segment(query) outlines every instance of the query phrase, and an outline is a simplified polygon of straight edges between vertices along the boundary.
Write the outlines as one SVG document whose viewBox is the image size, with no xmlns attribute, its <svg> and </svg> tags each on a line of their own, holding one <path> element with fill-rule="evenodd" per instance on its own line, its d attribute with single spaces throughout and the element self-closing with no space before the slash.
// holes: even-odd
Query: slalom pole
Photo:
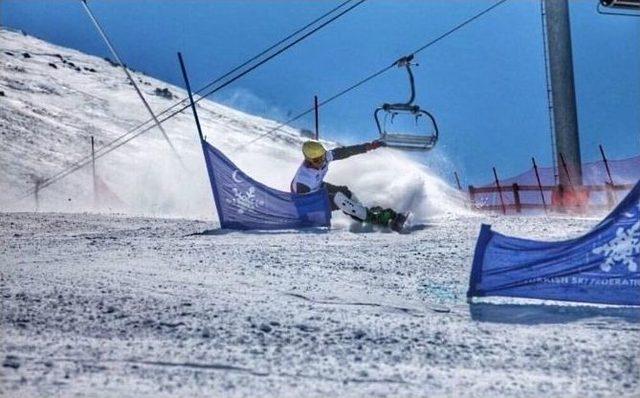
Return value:
<svg viewBox="0 0 640 398">
<path fill-rule="evenodd" d="M 497 174 L 496 168 L 494 167 L 493 166 L 493 171 L 497 188 L 498 190 L 499 195 L 502 209 L 503 214 L 507 215 L 506 214 L 506 208 L 503 197 L 501 188 Z"/>
<path fill-rule="evenodd" d="M 454 170 L 454 174 L 457 185 L 459 191 L 462 191 L 462 189 L 459 177 L 457 172 L 455 171 Z"/>
<path fill-rule="evenodd" d="M 570 194 L 569 198 L 575 197 L 575 190 L 569 172 L 569 170 L 562 152 L 558 152 L 559 155 L 563 169 L 567 177 L 567 179 L 569 183 Z M 565 195 L 567 195 L 567 191 L 563 189 L 561 192 L 561 198 L 562 206 L 565 210 L 566 209 L 565 200 Z"/>
<path fill-rule="evenodd" d="M 606 156 L 602 145 L 600 143 L 599 148 L 605 167 L 609 180 L 609 187 L 607 190 L 607 195 L 608 199 L 609 207 L 613 207 L 617 200 L 617 196 L 615 192 L 614 183 L 611 172 L 609 167 L 608 160 Z"/>
<path fill-rule="evenodd" d="M 608 164 L 608 160 L 606 156 L 602 145 L 600 143 L 599 148 L 600 152 L 604 163 L 609 180 L 609 181 L 612 186 L 614 185 L 614 181 L 613 181 L 611 172 Z"/>
<path fill-rule="evenodd" d="M 211 184 L 212 193 L 221 227 L 224 223 L 224 219 L 218 197 L 213 184 L 214 179 L 213 178 L 214 174 L 212 165 L 207 156 L 207 144 L 204 137 L 194 101 L 188 76 L 182 55 L 180 52 L 177 53 L 182 73 L 189 99 L 191 108 L 195 119 L 202 150 L 208 174 Z"/>
<path fill-rule="evenodd" d="M 518 183 L 513 183 L 512 186 L 512 190 L 514 198 L 514 203 L 516 208 L 516 212 L 521 214 L 522 209 L 522 205 L 520 197 L 520 189 Z"/>
<path fill-rule="evenodd" d="M 181 53 L 178 51 L 178 56 L 183 76 L 190 102 L 190 104 L 196 123 L 199 136 L 201 143 L 205 142 L 201 126 L 193 98 L 191 88 L 183 58 Z"/>
<path fill-rule="evenodd" d="M 113 56 L 124 71 L 143 103 L 146 109 L 153 119 L 156 125 L 163 135 L 165 139 L 184 168 L 185 166 L 180 156 L 166 132 L 145 98 L 142 93 L 137 84 L 129 72 L 127 68 L 118 55 L 115 49 L 104 31 L 87 4 L 87 0 L 80 0 L 85 10 Z"/>
<path fill-rule="evenodd" d="M 532 157 L 532 161 L 534 170 L 536 177 L 540 193 L 545 214 L 547 213 L 547 208 L 542 186 L 541 182 L 537 165 L 534 157 Z"/>
<path fill-rule="evenodd" d="M 476 189 L 473 185 L 469 185 L 468 188 L 469 200 L 471 204 L 472 207 L 475 207 L 476 203 L 475 202 L 475 193 L 476 195 L 475 189 Z"/>
<path fill-rule="evenodd" d="M 565 161 L 565 159 L 562 153 L 560 152 L 559 151 L 559 156 L 561 160 L 562 166 L 564 170 L 571 189 L 573 190 L 573 184 L 571 179 L 571 175 L 569 173 L 568 167 Z"/>
</svg>

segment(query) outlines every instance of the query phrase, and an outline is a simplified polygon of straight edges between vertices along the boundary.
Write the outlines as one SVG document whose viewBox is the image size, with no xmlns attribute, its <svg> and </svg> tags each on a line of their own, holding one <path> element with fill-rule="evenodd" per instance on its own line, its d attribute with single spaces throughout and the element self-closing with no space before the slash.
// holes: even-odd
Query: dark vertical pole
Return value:
<svg viewBox="0 0 640 398">
<path fill-rule="evenodd" d="M 611 172 L 608 164 L 608 160 L 606 156 L 602 145 L 599 145 L 599 149 L 604 163 L 609 180 L 610 184 L 613 185 L 614 185 L 614 181 L 613 181 Z"/>
<path fill-rule="evenodd" d="M 607 195 L 607 203 L 610 209 L 614 206 L 617 200 L 614 188 L 614 184 L 608 163 L 608 160 L 606 156 L 602 145 L 599 145 L 599 149 L 604 163 L 605 167 L 609 180 L 609 182 L 604 182 L 607 187 L 606 191 Z"/>
<path fill-rule="evenodd" d="M 462 189 L 459 177 L 457 172 L 455 171 L 454 170 L 454 174 L 456 181 L 458 189 L 459 190 L 461 191 Z"/>
<path fill-rule="evenodd" d="M 40 211 L 39 210 L 39 194 L 40 184 L 41 182 L 39 178 L 35 181 L 35 192 L 34 190 L 35 196 L 36 212 Z"/>
<path fill-rule="evenodd" d="M 546 203 L 545 199 L 541 182 L 539 174 L 537 165 L 534 157 L 532 157 L 532 161 L 539 189 L 539 191 L 541 196 L 543 207 L 546 214 L 547 211 Z"/>
<path fill-rule="evenodd" d="M 469 195 L 469 199 L 471 203 L 472 206 L 475 206 L 475 189 L 473 185 L 469 185 L 468 188 Z"/>
<path fill-rule="evenodd" d="M 572 208 L 573 207 L 579 208 L 581 205 L 580 196 L 580 192 L 577 191 L 571 178 L 569 167 L 562 152 L 558 152 L 562 167 L 565 173 L 567 180 L 569 184 L 569 190 L 567 191 L 566 187 L 561 184 L 562 189 L 560 191 L 560 195 L 562 206 L 566 209 L 568 202 Z"/>
<path fill-rule="evenodd" d="M 519 193 L 519 187 L 517 183 L 513 183 L 512 186 L 513 193 L 514 197 L 515 206 L 516 208 L 516 212 L 519 213 L 521 212 L 521 203 Z"/>
<path fill-rule="evenodd" d="M 201 126 L 194 101 L 188 76 L 182 55 L 179 51 L 178 56 L 181 69 L 193 113 L 196 123 L 205 162 L 208 174 L 211 180 L 213 173 L 213 168 L 207 156 L 207 151 L 205 146 L 206 142 L 205 142 Z M 225 223 L 218 197 L 212 182 L 211 187 L 213 197 L 221 227 L 224 227 Z"/>
<path fill-rule="evenodd" d="M 565 173 L 566 179 L 571 189 L 573 190 L 573 186 L 572 179 L 571 179 L 567 163 L 566 162 L 564 156 L 562 152 L 558 152 L 559 155 L 562 167 Z M 562 182 L 562 178 L 561 181 L 561 185 L 563 185 Z"/>
<path fill-rule="evenodd" d="M 495 179 L 495 181 L 498 191 L 500 199 L 502 210 L 503 214 L 506 214 L 506 208 L 503 197 L 501 188 L 498 177 L 497 172 L 495 167 L 493 167 L 493 171 Z"/>
<path fill-rule="evenodd" d="M 178 52 L 178 56 L 181 68 L 187 91 L 189 97 L 192 110 L 196 123 L 199 136 L 202 144 L 204 139 L 199 119 L 193 98 L 191 89 L 190 84 L 182 56 L 180 52 Z"/>
<path fill-rule="evenodd" d="M 572 175 L 560 173 L 560 184 L 582 186 L 582 176 L 577 114 L 573 66 L 569 8 L 567 0 L 545 0 L 545 15 L 549 55 L 549 65 L 553 102 L 554 126 L 556 146 L 556 154 L 563 153 L 565 158 L 565 163 L 569 165 Z"/>
<path fill-rule="evenodd" d="M 91 136 L 91 150 L 92 166 L 93 188 L 94 206 L 97 204 L 98 200 L 98 195 L 96 174 L 95 153 L 94 136 Z"/>
<path fill-rule="evenodd" d="M 319 112 L 318 97 L 314 95 L 314 100 L 315 120 L 315 140 L 319 140 Z"/>
</svg>

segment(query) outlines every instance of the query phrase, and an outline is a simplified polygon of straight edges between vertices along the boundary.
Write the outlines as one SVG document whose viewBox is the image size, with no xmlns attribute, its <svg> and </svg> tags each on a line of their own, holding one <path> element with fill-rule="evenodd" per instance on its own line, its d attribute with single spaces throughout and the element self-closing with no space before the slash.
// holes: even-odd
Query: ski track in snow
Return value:
<svg viewBox="0 0 640 398">
<path fill-rule="evenodd" d="M 405 236 L 360 227 L 336 214 L 332 229 L 245 233 L 216 231 L 211 195 L 191 114 L 185 112 L 164 124 L 189 169 L 181 169 L 158 132 L 152 130 L 97 162 L 98 175 L 124 204 L 92 201 L 90 169 L 84 169 L 40 192 L 41 210 L 75 213 L 8 212 L 33 209 L 33 199 L 20 197 L 38 179 L 51 176 L 89 153 L 89 136 L 95 136 L 98 148 L 148 118 L 122 72 L 103 60 L 0 28 L 0 197 L 0 277 L 2 285 L 0 396 L 178 396 L 271 397 L 380 396 L 528 397 L 551 396 L 599 397 L 637 396 L 640 392 L 640 317 L 636 311 L 595 307 L 511 306 L 466 305 L 465 297 L 474 246 L 481 222 L 490 222 L 501 232 L 534 238 L 560 239 L 586 232 L 597 220 L 556 217 L 506 218 L 474 215 L 461 208 L 454 192 L 427 170 L 399 153 L 387 149 L 333 164 L 328 181 L 349 185 L 363 202 L 412 209 L 425 226 Z M 209 101 L 201 101 L 198 108 L 207 137 L 245 171 L 268 185 L 285 190 L 299 163 L 302 138 L 296 130 L 288 128 L 238 152 L 238 147 L 277 126 L 276 122 L 252 116 Z M 185 91 L 139 73 L 134 73 L 153 109 L 161 110 L 176 102 L 153 95 L 155 88 L 165 88 L 182 98 Z M 129 215 L 81 213 L 81 211 L 125 212 Z M 144 218 L 138 215 L 181 218 Z"/>
<path fill-rule="evenodd" d="M 90 214 L 0 213 L 0 257 L 2 286 L 2 388 L 9 396 L 222 396 L 229 397 L 414 396 L 525 397 L 552 396 L 634 396 L 640 389 L 640 315 L 592 307 L 559 310 L 553 318 L 533 313 L 526 321 L 519 310 L 481 320 L 472 320 L 465 296 L 474 243 L 480 221 L 490 221 L 502 232 L 550 238 L 550 231 L 562 231 L 558 238 L 580 234 L 597 221 L 560 218 L 490 218 L 450 216 L 435 219 L 425 228 L 407 236 L 381 232 L 353 233 L 343 230 L 323 230 L 242 233 L 238 232 L 197 235 L 216 226 L 208 222 Z"/>
</svg>

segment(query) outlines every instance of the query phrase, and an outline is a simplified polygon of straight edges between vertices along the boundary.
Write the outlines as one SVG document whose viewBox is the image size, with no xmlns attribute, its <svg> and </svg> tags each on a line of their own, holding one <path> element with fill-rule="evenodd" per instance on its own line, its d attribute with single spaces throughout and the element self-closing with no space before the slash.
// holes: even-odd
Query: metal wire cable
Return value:
<svg viewBox="0 0 640 398">
<path fill-rule="evenodd" d="M 339 13 L 304 35 L 248 69 L 205 94 L 194 102 L 197 102 L 227 86 L 290 48 L 313 34 L 366 1 L 367 0 L 360 0 L 345 10 Z M 308 28 L 351 2 L 353 0 L 347 0 L 286 37 L 230 71 L 195 92 L 199 93 L 244 67 Z M 149 123 L 153 119 L 149 119 L 98 149 L 95 155 L 95 160 L 122 146 L 142 134 L 150 130 L 154 125 L 149 126 L 129 137 L 125 139 L 128 135 L 132 134 L 138 129 Z M 66 169 L 45 180 L 36 188 L 39 190 L 43 189 L 85 166 L 92 160 L 92 156 L 85 156 Z M 161 124 L 189 107 L 188 103 L 187 105 L 159 120 Z M 170 110 L 185 102 L 187 98 L 184 98 L 175 104 L 159 113 L 158 116 L 165 114 Z M 29 196 L 37 190 L 33 188 L 24 197 Z"/>
<path fill-rule="evenodd" d="M 349 87 L 341 91 L 329 98 L 318 103 L 318 108 L 332 101 L 377 77 L 395 66 L 395 63 L 363 79 Z M 250 144 L 254 143 L 272 133 L 312 112 L 315 108 L 313 107 L 308 109 L 288 120 L 280 124 L 274 128 L 262 134 L 254 139 L 235 148 L 234 151 L 241 149 Z"/>
<path fill-rule="evenodd" d="M 252 67 L 210 91 L 196 100 L 196 103 L 230 84 L 285 51 L 291 47 L 361 4 L 367 0 L 361 0 L 357 3 L 303 36 Z M 453 28 L 415 50 L 410 54 L 416 54 L 435 44 L 465 26 L 493 10 L 509 0 L 501 0 L 457 25 Z M 318 104 L 318 108 L 329 103 L 353 90 L 393 68 L 397 63 L 396 62 L 379 70 Z M 236 148 L 234 152 L 269 135 L 287 125 L 301 118 L 314 110 L 313 107 L 302 112 L 272 129 L 250 141 Z M 99 149 L 103 151 L 94 157 L 97 159 L 124 145 L 140 135 L 151 129 L 154 126 L 150 126 L 112 147 L 104 148 L 110 145 L 110 143 Z M 84 161 L 76 166 L 68 169 L 60 174 L 58 178 L 45 180 L 39 187 L 40 190 L 52 184 L 83 167 L 90 162 Z M 160 120 L 161 124 L 189 107 L 188 104 L 177 111 Z M 186 100 L 185 98 L 159 114 L 160 115 L 165 113 L 170 109 L 178 105 Z M 33 188 L 25 197 L 36 192 Z M 124 137 L 124 135 L 115 140 L 114 142 Z M 141 125 L 147 124 L 150 120 L 148 120 Z M 340 8 L 346 2 L 335 8 Z M 221 76 L 217 81 L 224 79 Z M 201 88 L 198 92 L 204 91 Z M 125 135 L 132 133 L 132 131 Z"/>
<path fill-rule="evenodd" d="M 290 34 L 240 65 L 237 66 L 228 72 L 196 91 L 195 94 L 199 93 L 257 59 L 278 46 L 305 30 L 319 21 L 325 18 L 344 6 L 353 0 L 347 0 L 327 12 L 319 17 L 308 23 L 303 27 Z M 101 153 L 109 148 L 152 121 L 152 119 L 148 119 L 96 150 L 96 153 Z M 60 176 L 64 177 L 69 170 L 79 165 L 81 167 L 91 158 L 91 154 L 83 157 L 65 169 L 49 177 L 45 181 L 56 179 Z M 185 97 L 170 107 L 165 109 L 158 114 L 158 118 L 172 109 L 186 101 L 189 97 Z M 181 111 L 187 108 L 186 107 L 180 110 Z M 161 123 L 166 120 L 164 118 Z"/>
<path fill-rule="evenodd" d="M 415 55 L 438 42 L 461 28 L 491 11 L 509 0 L 501 0 L 470 18 L 457 25 L 453 28 L 415 50 L 411 54 Z M 392 64 L 366 77 L 358 82 L 323 101 L 318 104 L 318 107 L 325 105 L 371 80 L 396 66 L 397 61 Z M 252 140 L 234 149 L 236 151 L 269 135 L 287 125 L 314 111 L 314 106 L 302 112 Z"/>
</svg>

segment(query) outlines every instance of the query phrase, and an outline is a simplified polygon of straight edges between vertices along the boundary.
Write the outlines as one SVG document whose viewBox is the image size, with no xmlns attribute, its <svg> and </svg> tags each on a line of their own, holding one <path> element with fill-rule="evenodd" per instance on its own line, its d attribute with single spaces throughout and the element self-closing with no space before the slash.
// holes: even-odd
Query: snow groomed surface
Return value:
<svg viewBox="0 0 640 398">
<path fill-rule="evenodd" d="M 613 308 L 563 306 L 554 311 L 550 306 L 527 307 L 526 318 L 521 307 L 469 305 L 465 304 L 470 263 L 481 220 L 510 235 L 561 238 L 578 235 L 596 224 L 591 218 L 456 216 L 433 219 L 427 228 L 403 236 L 393 233 L 352 233 L 344 229 L 259 232 L 220 231 L 212 235 L 200 235 L 200 231 L 218 228 L 217 222 L 108 215 L 51 213 L 0 213 L 0 271 L 2 278 L 1 396 L 16 397 L 319 397 L 454 397 L 458 398 L 635 397 L 640 387 L 639 316 Z M 431 310 L 435 306 L 451 308 L 449 314 Z"/>
<path fill-rule="evenodd" d="M 640 263 L 640 181 L 625 199 L 600 223 L 590 232 L 579 238 L 556 242 L 545 242 L 515 238 L 494 232 L 489 225 L 483 225 L 477 242 L 467 297 L 482 296 L 503 296 L 623 305 L 640 305 L 640 275 L 638 263 Z"/>
<path fill-rule="evenodd" d="M 326 190 L 322 190 L 304 195 L 289 193 L 276 190 L 254 180 L 244 173 L 219 151 L 203 140 L 202 144 L 205 155 L 205 159 L 221 227 L 227 229 L 247 230 L 254 229 L 285 229 L 309 227 L 329 227 L 331 217 L 329 200 Z"/>
</svg>

